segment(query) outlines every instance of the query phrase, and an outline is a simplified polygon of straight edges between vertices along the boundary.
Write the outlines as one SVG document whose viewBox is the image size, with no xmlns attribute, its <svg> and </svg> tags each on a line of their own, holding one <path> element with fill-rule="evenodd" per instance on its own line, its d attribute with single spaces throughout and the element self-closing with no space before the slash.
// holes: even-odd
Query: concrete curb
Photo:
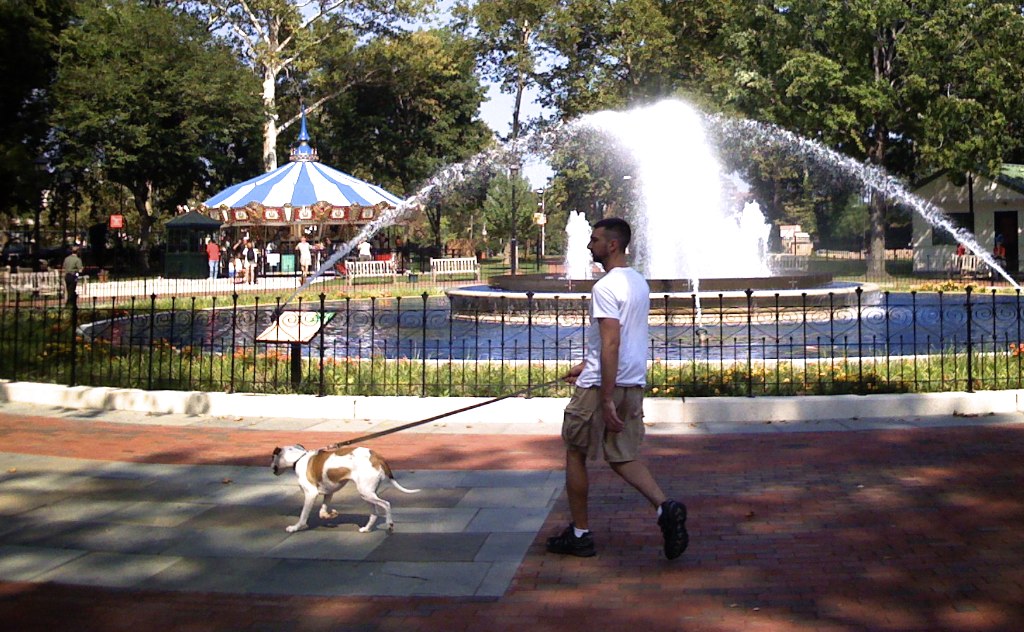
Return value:
<svg viewBox="0 0 1024 632">
<path fill-rule="evenodd" d="M 74 409 L 128 411 L 144 413 L 276 418 L 411 422 L 483 402 L 490 398 L 458 397 L 434 398 L 375 396 L 334 396 L 235 394 L 191 391 L 152 391 L 104 387 L 66 386 L 56 384 L 0 381 L 0 401 L 51 405 Z M 1024 390 L 906 394 L 731 398 L 646 398 L 645 414 L 648 419 L 659 423 L 801 421 L 904 416 L 977 415 L 1021 412 L 1024 408 Z M 451 421 L 471 421 L 475 423 L 560 423 L 567 398 L 509 398 L 480 409 L 453 415 Z"/>
</svg>

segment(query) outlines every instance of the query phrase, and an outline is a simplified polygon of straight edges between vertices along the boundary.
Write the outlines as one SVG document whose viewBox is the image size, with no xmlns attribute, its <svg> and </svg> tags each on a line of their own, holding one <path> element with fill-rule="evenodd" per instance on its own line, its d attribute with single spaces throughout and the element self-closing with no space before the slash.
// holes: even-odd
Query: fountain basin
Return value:
<svg viewBox="0 0 1024 632">
<path fill-rule="evenodd" d="M 745 309 L 766 310 L 839 309 L 876 303 L 880 294 L 876 285 L 834 281 L 829 274 L 804 274 L 768 277 L 701 279 L 699 292 L 694 293 L 691 282 L 681 279 L 649 279 L 652 322 L 664 322 L 667 315 L 671 319 L 692 320 L 699 309 L 704 320 L 719 313 Z M 586 311 L 591 289 L 596 280 L 569 280 L 554 275 L 534 274 L 530 275 L 505 275 L 488 278 L 488 285 L 465 286 L 446 291 L 454 317 L 469 317 L 547 315 L 582 313 Z"/>
</svg>

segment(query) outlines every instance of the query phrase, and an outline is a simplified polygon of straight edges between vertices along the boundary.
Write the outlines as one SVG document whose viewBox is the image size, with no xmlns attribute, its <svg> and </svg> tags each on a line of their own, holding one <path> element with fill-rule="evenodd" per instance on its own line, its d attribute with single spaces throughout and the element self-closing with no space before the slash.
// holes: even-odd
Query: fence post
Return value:
<svg viewBox="0 0 1024 632">
<path fill-rule="evenodd" d="M 421 397 L 427 397 L 427 389 L 426 368 L 427 364 L 426 351 L 427 326 L 428 310 L 428 292 L 424 291 L 421 295 L 422 301 L 421 336 Z M 451 354 L 449 351 L 449 365 L 451 361 Z M 451 343 L 451 337 L 449 337 L 449 346 Z"/>
<path fill-rule="evenodd" d="M 753 397 L 752 351 L 753 347 L 752 328 L 752 300 L 753 290 L 749 288 L 745 290 L 747 300 L 747 397 Z"/>
<path fill-rule="evenodd" d="M 324 332 L 325 328 L 325 308 L 326 294 L 322 291 L 319 296 L 320 300 L 320 327 L 319 336 L 320 340 L 319 349 L 319 397 L 324 397 L 326 393 L 325 388 L 325 368 L 324 364 L 325 352 Z"/>
<path fill-rule="evenodd" d="M 861 387 L 864 388 L 863 379 L 863 343 L 862 320 L 862 299 L 863 291 L 862 287 L 858 286 L 855 291 L 857 302 L 857 332 L 858 354 L 858 381 Z"/>
<path fill-rule="evenodd" d="M 155 333 L 155 302 L 157 297 L 154 292 L 150 297 L 149 332 L 149 348 L 147 374 L 147 390 L 152 390 L 153 362 L 155 343 L 154 337 Z"/>
<path fill-rule="evenodd" d="M 973 385 L 973 367 L 972 356 L 973 352 L 972 333 L 972 311 L 971 302 L 972 286 L 968 285 L 965 290 L 966 294 L 965 306 L 966 312 L 966 350 L 967 352 L 966 363 L 967 385 L 966 392 L 974 392 Z"/>
<path fill-rule="evenodd" d="M 231 393 L 235 392 L 235 351 L 237 340 L 237 305 L 239 296 L 236 290 L 232 295 L 233 303 L 232 301 L 231 331 L 230 368 L 229 383 L 228 392 Z"/>
<path fill-rule="evenodd" d="M 20 292 L 14 291 L 14 321 L 12 345 L 12 349 L 16 351 L 10 355 L 14 358 L 12 369 L 12 377 L 14 381 L 18 381 L 18 368 L 21 363 L 18 359 L 19 355 L 17 351 L 18 344 L 21 339 L 19 335 L 19 328 L 21 312 L 20 307 Z"/>
<path fill-rule="evenodd" d="M 1017 368 L 1016 372 L 1017 378 L 1017 388 L 1021 388 L 1021 356 L 1020 352 L 1021 336 L 1021 290 L 1018 288 L 1015 293 L 1015 315 L 1017 352 L 1015 355 L 1017 362 Z"/>
<path fill-rule="evenodd" d="M 70 334 L 71 338 L 70 343 L 71 347 L 70 354 L 70 371 L 69 386 L 76 386 L 77 382 L 77 328 L 78 316 L 77 293 L 71 295 L 71 304 L 70 317 L 71 321 Z"/>
<path fill-rule="evenodd" d="M 532 387 L 532 353 L 533 349 L 532 338 L 533 328 L 532 330 L 533 320 L 533 305 L 534 291 L 527 291 L 527 310 L 528 308 L 527 320 L 527 388 Z M 527 398 L 531 397 L 530 392 L 527 390 Z"/>
</svg>

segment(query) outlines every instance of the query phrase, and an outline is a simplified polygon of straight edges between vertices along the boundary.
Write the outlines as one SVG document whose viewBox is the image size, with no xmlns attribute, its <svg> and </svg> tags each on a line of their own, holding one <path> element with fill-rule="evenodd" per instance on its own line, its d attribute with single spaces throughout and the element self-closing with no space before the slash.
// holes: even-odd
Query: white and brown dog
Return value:
<svg viewBox="0 0 1024 632">
<path fill-rule="evenodd" d="M 380 514 L 385 517 L 389 534 L 394 528 L 390 503 L 378 496 L 377 490 L 381 482 L 388 480 L 392 486 L 405 493 L 416 493 L 421 490 L 405 489 L 396 481 L 388 464 L 380 455 L 365 447 L 348 447 L 333 449 L 306 450 L 301 444 L 275 448 L 271 467 L 274 474 L 279 476 L 285 469 L 293 469 L 298 477 L 300 487 L 305 495 L 303 507 L 298 522 L 286 528 L 287 532 L 294 532 L 308 528 L 307 520 L 317 496 L 323 493 L 324 499 L 318 515 L 322 519 L 334 518 L 339 514 L 328 507 L 333 495 L 346 485 L 349 480 L 354 481 L 359 495 L 372 507 L 369 521 L 358 531 L 367 532 L 373 528 Z"/>
</svg>

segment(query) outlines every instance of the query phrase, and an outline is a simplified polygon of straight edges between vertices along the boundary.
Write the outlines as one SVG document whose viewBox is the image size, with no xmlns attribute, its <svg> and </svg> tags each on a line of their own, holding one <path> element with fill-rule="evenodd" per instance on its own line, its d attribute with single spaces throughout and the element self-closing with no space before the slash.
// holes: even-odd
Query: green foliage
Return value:
<svg viewBox="0 0 1024 632">
<path fill-rule="evenodd" d="M 4 78 L 4 89 L 0 91 L 0 183 L 0 213 L 10 213 L 16 209 L 24 211 L 39 204 L 41 190 L 48 184 L 36 170 L 35 162 L 44 153 L 48 130 L 47 119 L 50 107 L 49 89 L 56 66 L 57 36 L 70 17 L 72 0 L 0 0 L 0 73 Z"/>
<path fill-rule="evenodd" d="M 261 84 L 264 170 L 269 171 L 277 167 L 278 133 L 299 121 L 299 104 L 289 98 L 284 117 L 278 102 L 278 86 L 284 86 L 294 98 L 316 108 L 344 93 L 350 82 L 368 77 L 356 63 L 348 67 L 346 54 L 341 55 L 341 72 L 331 72 L 330 67 L 339 57 L 321 56 L 321 52 L 351 51 L 357 40 L 401 30 L 401 22 L 422 17 L 434 4 L 432 0 L 339 0 L 312 2 L 301 0 L 195 0 L 184 4 L 185 10 L 195 15 L 225 37 L 244 64 Z"/>
<path fill-rule="evenodd" d="M 482 74 L 488 80 L 497 84 L 503 93 L 515 95 L 515 104 L 512 114 L 510 138 L 518 138 L 522 127 L 521 112 L 522 99 L 527 88 L 536 85 L 538 61 L 541 55 L 537 34 L 544 26 L 557 3 L 551 0 L 458 0 L 453 10 L 455 27 L 469 35 L 474 43 L 474 52 Z"/>
<path fill-rule="evenodd" d="M 520 176 L 513 177 L 500 175 L 492 179 L 483 208 L 483 218 L 488 228 L 489 243 L 493 245 L 511 238 L 513 223 L 518 238 L 521 242 L 534 233 L 533 216 L 537 204 L 535 195 L 526 180 Z M 524 252 L 520 246 L 521 257 Z"/>
<path fill-rule="evenodd" d="M 611 3 L 600 0 L 577 0 L 559 4 L 559 10 L 548 16 L 540 31 L 539 38 L 543 45 L 555 54 L 554 60 L 538 80 L 542 88 L 541 103 L 555 109 L 564 118 L 572 118 L 591 111 L 627 106 L 670 94 L 700 74 L 711 52 L 704 49 L 718 27 L 718 3 L 668 3 L 651 0 L 627 0 Z"/>
<path fill-rule="evenodd" d="M 150 227 L 164 212 L 187 200 L 194 189 L 211 182 L 220 183 L 224 173 L 233 173 L 232 165 L 246 159 L 244 138 L 253 133 L 258 122 L 259 105 L 253 80 L 225 46 L 217 46 L 203 24 L 186 16 L 175 15 L 160 6 L 128 0 L 105 2 L 87 0 L 79 3 L 80 18 L 61 35 L 62 54 L 54 90 L 55 106 L 53 122 L 63 166 L 82 173 L 89 171 L 96 178 L 117 182 L 132 194 L 145 251 Z"/>
<path fill-rule="evenodd" d="M 447 31 L 435 29 L 377 39 L 355 53 L 355 59 L 368 78 L 354 82 L 340 97 L 326 104 L 318 125 L 320 158 L 360 177 L 369 179 L 399 194 L 409 194 L 442 166 L 463 160 L 481 151 L 489 141 L 490 131 L 475 116 L 485 95 L 474 74 L 472 58 L 467 55 L 469 43 Z"/>
</svg>

